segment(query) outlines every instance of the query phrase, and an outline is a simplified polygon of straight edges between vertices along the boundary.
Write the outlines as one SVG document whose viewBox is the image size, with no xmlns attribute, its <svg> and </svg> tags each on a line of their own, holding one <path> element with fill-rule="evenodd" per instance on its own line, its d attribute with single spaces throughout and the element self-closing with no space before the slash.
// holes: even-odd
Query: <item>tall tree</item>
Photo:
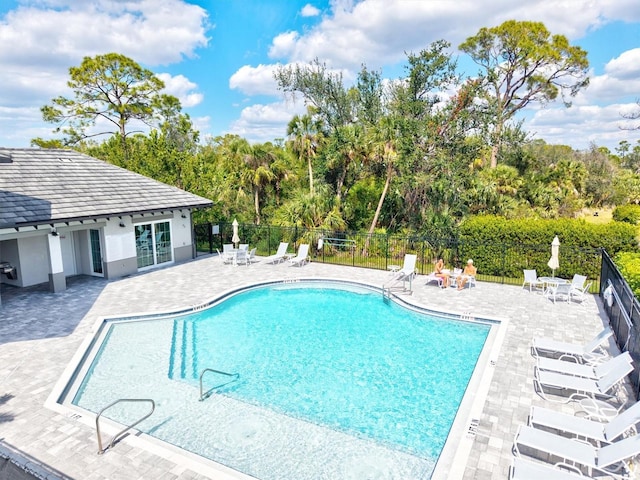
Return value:
<svg viewBox="0 0 640 480">
<path fill-rule="evenodd" d="M 180 110 L 179 101 L 174 97 L 161 93 L 164 83 L 149 70 L 143 68 L 133 60 L 116 52 L 94 57 L 85 57 L 80 66 L 69 69 L 71 79 L 67 83 L 75 95 L 73 99 L 62 96 L 52 99 L 52 104 L 41 107 L 43 119 L 48 122 L 57 124 L 55 132 L 61 132 L 67 136 L 64 143 L 71 145 L 87 138 L 107 134 L 117 134 L 124 147 L 127 134 L 133 133 L 127 129 L 131 121 L 139 121 L 151 126 L 162 116 L 166 117 L 168 111 L 172 114 Z M 87 130 L 97 124 L 99 120 L 104 120 L 106 125 L 104 130 L 88 134 Z"/>
<path fill-rule="evenodd" d="M 580 90 L 588 85 L 589 80 L 587 73 L 589 65 L 586 51 L 576 46 L 571 46 L 567 38 L 561 35 L 551 35 L 544 25 L 538 22 L 508 20 L 499 26 L 491 28 L 483 28 L 474 36 L 469 38 L 459 46 L 460 50 L 468 54 L 482 69 L 479 75 L 484 88 L 486 105 L 493 117 L 491 163 L 491 167 L 495 168 L 505 125 L 519 111 L 534 102 L 543 104 L 555 100 L 560 92 L 566 106 L 571 106 L 566 96 L 575 96 Z"/>
<path fill-rule="evenodd" d="M 353 101 L 343 83 L 343 77 L 341 73 L 328 70 L 326 64 L 316 59 L 307 65 L 283 66 L 277 69 L 274 75 L 278 88 L 286 94 L 293 96 L 300 93 L 306 102 L 314 107 L 315 114 L 319 117 L 329 130 L 333 130 L 354 121 L 354 114 Z"/>
<path fill-rule="evenodd" d="M 300 160 L 306 159 L 308 171 L 309 185 L 309 192 L 313 197 L 314 193 L 313 166 L 312 161 L 315 156 L 322 137 L 322 128 L 320 120 L 315 120 L 310 113 L 302 116 L 295 115 L 289 123 L 287 127 L 287 134 L 292 140 L 292 148 Z"/>
<path fill-rule="evenodd" d="M 243 173 L 242 178 L 243 182 L 252 189 L 253 193 L 256 225 L 261 224 L 261 199 L 265 188 L 275 180 L 276 176 L 270 167 L 277 159 L 272 143 L 268 143 L 248 146 L 247 150 L 245 151 L 244 158 L 246 169 Z"/>
</svg>

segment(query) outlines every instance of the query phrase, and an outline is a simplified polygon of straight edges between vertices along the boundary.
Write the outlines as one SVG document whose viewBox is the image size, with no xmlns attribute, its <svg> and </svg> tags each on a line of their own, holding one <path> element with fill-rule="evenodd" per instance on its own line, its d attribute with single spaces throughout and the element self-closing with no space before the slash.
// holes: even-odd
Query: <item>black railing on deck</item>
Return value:
<svg viewBox="0 0 640 480">
<path fill-rule="evenodd" d="M 602 279 L 599 292 L 603 300 L 603 304 L 616 338 L 616 342 L 622 351 L 629 351 L 634 361 L 635 367 L 634 371 L 630 376 L 637 398 L 640 391 L 640 303 L 634 295 L 632 290 L 606 251 L 602 252 Z M 607 291 L 608 287 L 612 288 Z"/>
</svg>

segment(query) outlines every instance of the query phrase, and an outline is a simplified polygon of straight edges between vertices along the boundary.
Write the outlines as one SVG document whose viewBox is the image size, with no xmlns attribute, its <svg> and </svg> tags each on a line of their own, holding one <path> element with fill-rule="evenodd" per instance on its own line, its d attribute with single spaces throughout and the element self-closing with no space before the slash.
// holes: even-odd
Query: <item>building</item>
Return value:
<svg viewBox="0 0 640 480">
<path fill-rule="evenodd" d="M 212 201 L 159 182 L 72 150 L 56 149 L 0 149 L 0 282 L 22 287 L 48 282 L 51 291 L 58 292 L 66 288 L 66 277 L 82 274 L 99 276 L 112 279 L 159 266 L 190 259 L 195 256 L 195 245 L 191 217 L 192 210 L 212 206 Z"/>
</svg>

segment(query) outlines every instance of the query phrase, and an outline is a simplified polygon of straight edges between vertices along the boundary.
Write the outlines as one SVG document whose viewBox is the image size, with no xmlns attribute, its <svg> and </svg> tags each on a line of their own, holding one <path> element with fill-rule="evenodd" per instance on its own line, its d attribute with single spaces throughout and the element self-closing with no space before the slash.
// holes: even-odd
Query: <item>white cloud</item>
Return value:
<svg viewBox="0 0 640 480">
<path fill-rule="evenodd" d="M 270 58 L 289 58 L 295 50 L 297 41 L 300 37 L 298 33 L 293 31 L 278 34 L 273 40 L 270 48 L 268 54 Z"/>
<path fill-rule="evenodd" d="M 275 70 L 280 66 L 279 64 L 265 65 L 260 64 L 256 67 L 252 67 L 248 65 L 243 66 L 230 77 L 228 86 L 232 89 L 236 89 L 247 95 L 278 95 L 277 83 L 274 77 Z"/>
<path fill-rule="evenodd" d="M 636 48 L 622 53 L 621 55 L 608 62 L 605 67 L 605 71 L 611 76 L 621 80 L 633 80 L 637 81 L 640 77 L 640 48 Z"/>
<path fill-rule="evenodd" d="M 285 138 L 287 124 L 295 114 L 303 114 L 306 110 L 304 104 L 300 101 L 284 101 L 268 104 L 257 104 L 244 108 L 241 113 L 240 118 L 232 123 L 228 132 L 243 137 L 252 142 L 261 142 L 272 141 L 277 138 Z"/>
<path fill-rule="evenodd" d="M 198 86 L 182 75 L 172 76 L 170 74 L 162 73 L 156 75 L 165 83 L 165 93 L 177 97 L 180 101 L 183 108 L 192 107 L 198 105 L 202 102 L 203 98 L 202 94 L 194 91 Z"/>
<path fill-rule="evenodd" d="M 534 0 L 522 3 L 509 0 L 442 2 L 388 0 L 332 1 L 332 11 L 315 27 L 302 33 L 293 31 L 282 33 L 273 39 L 269 55 L 287 62 L 307 62 L 317 57 L 325 60 L 333 67 L 358 69 L 363 62 L 375 70 L 384 64 L 405 60 L 405 52 L 417 52 L 428 47 L 434 41 L 445 38 L 455 48 L 468 37 L 473 35 L 482 27 L 496 26 L 509 19 L 542 21 L 551 33 L 566 35 L 570 40 L 583 37 L 587 32 L 613 20 L 627 20 L 628 14 L 623 7 L 637 0 L 614 0 L 607 2 L 584 2 L 580 0 Z"/>
<path fill-rule="evenodd" d="M 603 106 L 590 105 L 567 108 L 550 108 L 537 110 L 532 119 L 525 123 L 524 127 L 538 138 L 542 138 L 548 143 L 569 145 L 579 149 L 587 149 L 591 143 L 601 146 L 606 146 L 612 150 L 621 140 L 626 140 L 633 144 L 640 139 L 640 131 L 631 131 L 622 129 L 626 123 L 622 115 L 634 107 L 630 104 L 611 104 Z"/>
<path fill-rule="evenodd" d="M 304 17 L 312 17 L 317 16 L 320 14 L 320 10 L 316 7 L 310 4 L 306 4 L 301 10 L 300 14 Z"/>
</svg>

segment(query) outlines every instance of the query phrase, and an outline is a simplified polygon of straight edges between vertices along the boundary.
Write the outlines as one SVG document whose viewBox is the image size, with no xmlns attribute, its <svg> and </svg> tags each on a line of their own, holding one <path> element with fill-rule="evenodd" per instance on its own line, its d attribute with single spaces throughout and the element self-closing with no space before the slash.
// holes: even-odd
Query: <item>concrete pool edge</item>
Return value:
<svg viewBox="0 0 640 480">
<path fill-rule="evenodd" d="M 446 477 L 439 477 L 441 471 L 451 468 L 459 470 L 460 479 L 465 467 L 467 457 L 474 438 L 468 434 L 470 424 L 480 416 L 493 374 L 496 359 L 503 337 L 507 321 L 486 316 L 479 316 L 478 320 L 484 320 L 494 324 L 491 330 L 468 385 L 445 446 L 440 456 L 432 478 L 453 478 L 454 470 L 448 470 Z M 123 315 L 99 318 L 68 365 L 47 400 L 48 407 L 65 413 L 67 417 L 77 419 L 88 425 L 92 424 L 91 418 L 94 414 L 61 402 L 61 397 L 66 391 L 72 377 L 80 372 L 78 362 L 87 360 L 88 352 L 94 343 L 98 342 L 99 331 L 108 319 L 123 319 Z M 330 277 L 316 277 L 291 280 L 281 279 L 242 285 L 227 290 L 211 300 L 203 302 L 202 305 L 214 304 L 247 289 L 277 284 L 288 285 L 305 282 L 327 282 L 360 287 L 382 294 L 379 286 L 362 282 Z M 473 320 L 467 312 L 463 313 L 431 308 L 416 302 L 410 296 L 394 294 L 393 299 L 400 305 L 413 308 L 424 313 L 432 313 L 463 320 Z M 189 468 L 193 468 L 192 461 L 202 462 L 226 469 L 223 465 L 167 444 L 172 456 L 182 454 L 187 457 Z M 126 316 L 126 319 L 142 319 L 150 315 L 156 318 L 181 312 L 191 313 L 191 309 L 178 308 L 170 311 L 142 313 Z M 138 431 L 137 436 L 130 435 L 127 441 L 131 440 L 138 446 L 145 446 L 138 439 L 145 439 L 157 448 L 164 449 L 163 442 Z M 235 476 L 226 478 L 251 478 L 237 471 L 232 471 Z M 216 470 L 216 474 L 230 473 Z M 73 395 L 66 392 L 68 399 Z M 120 427 L 113 425 L 113 431 Z M 457 441 L 452 440 L 456 435 Z M 209 470 L 210 465 L 204 470 Z"/>
</svg>

